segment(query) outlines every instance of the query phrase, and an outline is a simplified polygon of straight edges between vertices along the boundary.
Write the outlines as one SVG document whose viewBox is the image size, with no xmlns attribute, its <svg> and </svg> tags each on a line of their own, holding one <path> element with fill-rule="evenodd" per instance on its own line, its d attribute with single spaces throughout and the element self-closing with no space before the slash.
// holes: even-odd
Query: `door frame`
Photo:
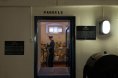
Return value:
<svg viewBox="0 0 118 78">
<path fill-rule="evenodd" d="M 38 28 L 37 24 L 38 20 L 69 20 L 70 22 L 70 56 L 71 54 L 70 60 L 71 64 L 70 65 L 70 78 L 76 78 L 76 65 L 75 60 L 76 62 L 75 57 L 76 59 L 75 54 L 75 48 L 76 50 L 75 45 L 75 16 L 34 16 L 34 78 L 38 78 L 37 68 L 38 62 Z"/>
</svg>

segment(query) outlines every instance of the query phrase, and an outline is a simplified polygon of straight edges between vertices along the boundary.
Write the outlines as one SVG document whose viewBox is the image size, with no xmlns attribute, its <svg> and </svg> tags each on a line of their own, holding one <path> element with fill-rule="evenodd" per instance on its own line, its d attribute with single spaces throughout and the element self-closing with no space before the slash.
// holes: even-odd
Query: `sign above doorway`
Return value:
<svg viewBox="0 0 118 78">
<path fill-rule="evenodd" d="M 53 10 L 47 11 L 48 10 L 44 11 L 43 10 L 43 14 L 56 14 L 60 15 L 63 14 L 63 11 L 57 11 Z"/>
</svg>

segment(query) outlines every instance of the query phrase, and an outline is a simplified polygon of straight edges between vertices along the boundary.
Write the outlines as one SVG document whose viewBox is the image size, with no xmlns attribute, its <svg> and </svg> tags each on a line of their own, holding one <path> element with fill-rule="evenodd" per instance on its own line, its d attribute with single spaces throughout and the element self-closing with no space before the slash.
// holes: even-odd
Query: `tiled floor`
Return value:
<svg viewBox="0 0 118 78">
<path fill-rule="evenodd" d="M 38 76 L 40 77 L 38 78 L 69 78 L 70 76 L 69 72 L 68 67 L 42 67 L 39 72 Z"/>
</svg>

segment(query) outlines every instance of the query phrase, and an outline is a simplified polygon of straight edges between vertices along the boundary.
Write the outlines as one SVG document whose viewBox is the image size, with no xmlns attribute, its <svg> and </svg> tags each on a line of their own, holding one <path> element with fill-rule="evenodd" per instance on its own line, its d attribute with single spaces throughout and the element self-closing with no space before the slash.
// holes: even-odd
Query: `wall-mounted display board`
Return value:
<svg viewBox="0 0 118 78">
<path fill-rule="evenodd" d="M 24 41 L 5 41 L 5 55 L 24 55 Z"/>
<path fill-rule="evenodd" d="M 96 40 L 96 26 L 76 26 L 76 39 L 79 40 Z"/>
</svg>

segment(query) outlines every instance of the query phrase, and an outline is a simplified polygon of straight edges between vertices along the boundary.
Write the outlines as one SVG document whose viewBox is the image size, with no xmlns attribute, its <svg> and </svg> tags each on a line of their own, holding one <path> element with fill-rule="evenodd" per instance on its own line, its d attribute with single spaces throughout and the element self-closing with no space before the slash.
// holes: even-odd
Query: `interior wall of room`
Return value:
<svg viewBox="0 0 118 78">
<path fill-rule="evenodd" d="M 33 42 L 31 40 L 31 35 L 32 37 L 31 30 L 31 8 L 29 7 L 0 7 L 0 78 L 33 78 L 34 69 L 33 65 L 34 67 L 34 49 L 33 51 L 34 47 Z M 24 41 L 24 55 L 4 55 L 5 49 L 5 44 L 4 42 L 7 41 Z"/>
<path fill-rule="evenodd" d="M 49 34 L 47 29 L 48 29 L 48 26 L 47 25 L 48 25 L 46 22 L 42 22 L 40 24 L 39 30 L 41 30 L 41 43 L 46 44 L 49 42 L 49 39 L 48 36 L 50 36 L 50 35 L 53 36 L 53 38 L 55 42 L 61 42 L 61 43 L 64 43 L 66 38 L 66 32 L 65 31 L 66 31 L 66 28 L 68 26 L 68 22 L 57 22 L 57 24 L 59 24 L 59 26 L 61 26 L 64 29 L 62 30 L 63 32 L 62 33 L 57 33 L 57 34 L 50 34 L 50 33 Z M 51 22 L 50 25 L 51 25 Z M 53 22 L 54 23 L 54 22 Z M 56 22 L 55 22 L 56 23 Z"/>
<path fill-rule="evenodd" d="M 97 33 L 96 40 L 76 40 L 76 78 L 83 78 L 82 76 L 83 68 L 87 60 L 92 54 L 100 52 L 107 51 L 110 53 L 113 53 L 118 54 L 118 36 L 117 32 L 118 34 L 117 28 L 118 30 L 118 6 L 103 6 L 96 6 L 92 5 L 94 6 L 71 6 L 47 7 L 31 7 L 33 8 L 27 7 L 4 7 L 0 7 L 0 50 L 0 78 L 34 78 L 34 45 L 32 40 L 34 35 L 33 36 L 34 30 L 33 31 L 34 26 L 34 22 L 33 24 L 34 18 L 34 16 L 52 16 L 49 14 L 43 14 L 43 11 L 46 10 L 62 10 L 63 12 L 63 14 L 62 15 L 54 14 L 54 16 L 76 16 L 76 26 L 82 25 L 89 26 L 96 26 L 98 29 L 98 25 L 99 19 L 100 21 L 103 16 L 104 13 L 104 17 L 109 19 L 111 22 L 111 31 L 110 35 L 104 36 L 106 35 L 100 35 L 98 34 L 98 30 L 97 28 Z M 4 55 L 4 41 L 8 41 L 6 40 L 10 41 L 14 40 L 15 41 L 24 41 L 25 45 L 24 51 L 24 55 Z"/>
<path fill-rule="evenodd" d="M 109 53 L 113 53 L 118 54 L 117 51 L 118 47 L 117 49 L 118 43 L 118 30 L 117 32 L 118 27 L 117 24 L 118 26 L 117 20 L 118 22 L 118 7 L 116 6 L 67 6 L 63 7 L 65 6 L 62 6 L 58 7 L 50 7 L 46 8 L 48 7 L 43 8 L 39 7 L 33 7 L 32 10 L 32 16 L 50 16 L 50 14 L 43 14 L 43 11 L 48 10 L 46 11 L 50 10 L 53 11 L 54 9 L 54 11 L 58 9 L 58 10 L 63 11 L 63 14 L 61 15 L 52 14 L 55 16 L 76 16 L 76 26 L 96 26 L 97 30 L 96 29 L 97 34 L 96 36 L 96 40 L 76 40 L 76 74 L 77 72 L 76 77 L 79 78 L 84 78 L 82 77 L 83 73 L 83 69 L 85 64 L 87 60 L 91 55 L 95 53 L 107 51 Z M 98 31 L 99 25 L 98 26 L 99 21 L 101 21 L 104 16 L 105 20 L 106 18 L 111 21 L 111 31 L 109 35 L 100 35 Z"/>
</svg>

